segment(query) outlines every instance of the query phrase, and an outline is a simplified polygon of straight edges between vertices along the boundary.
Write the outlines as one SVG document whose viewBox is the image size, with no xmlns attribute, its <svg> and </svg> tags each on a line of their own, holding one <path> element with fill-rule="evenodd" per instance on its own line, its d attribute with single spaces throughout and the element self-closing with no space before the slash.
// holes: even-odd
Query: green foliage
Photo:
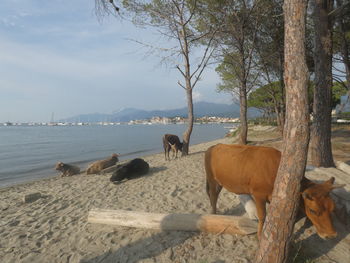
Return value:
<svg viewBox="0 0 350 263">
<path fill-rule="evenodd" d="M 350 120 L 350 112 L 343 112 L 339 114 L 338 113 L 338 118 L 341 119 Z"/>
<path fill-rule="evenodd" d="M 276 119 L 263 117 L 257 117 L 259 118 L 250 119 L 248 122 L 249 125 L 256 125 L 273 126 L 277 126 L 277 122 Z"/>
<path fill-rule="evenodd" d="M 259 109 L 265 113 L 265 115 L 270 116 L 274 114 L 274 106 L 278 107 L 283 104 L 282 90 L 281 87 L 280 82 L 273 82 L 273 83 L 261 87 L 250 93 L 248 100 L 248 107 L 254 107 Z M 344 85 L 338 83 L 334 83 L 332 89 L 332 108 L 335 108 L 336 105 L 340 103 L 340 97 L 346 94 L 347 90 Z M 310 82 L 308 87 L 309 107 L 310 113 L 312 112 L 314 83 Z"/>
<path fill-rule="evenodd" d="M 230 56 L 226 56 L 222 62 L 223 63 L 220 63 L 216 69 L 216 71 L 219 75 L 221 79 L 221 83 L 217 85 L 217 91 L 220 92 L 226 92 L 230 93 L 235 92 L 235 91 L 239 86 L 239 80 L 236 73 L 237 73 L 237 66 L 233 63 L 231 63 L 231 59 L 232 59 L 236 58 L 235 57 L 234 53 Z"/>
<path fill-rule="evenodd" d="M 268 114 L 274 112 L 274 108 L 280 104 L 284 103 L 283 102 L 283 98 L 282 89 L 280 82 L 275 82 L 261 87 L 250 93 L 249 97 L 248 98 L 248 107 L 254 107 L 264 111 L 264 112 Z"/>
<path fill-rule="evenodd" d="M 346 94 L 347 90 L 344 82 L 344 85 L 340 83 L 337 82 L 333 84 L 332 91 L 332 104 L 331 102 L 332 108 L 335 108 L 337 104 L 341 103 L 340 102 L 340 97 Z"/>
<path fill-rule="evenodd" d="M 265 85 L 255 90 L 249 94 L 248 101 L 248 107 L 253 107 L 257 108 L 263 112 L 265 117 L 269 116 L 270 117 L 283 112 L 285 108 L 284 99 L 284 86 L 282 86 L 280 81 L 277 81 L 270 84 Z"/>
</svg>

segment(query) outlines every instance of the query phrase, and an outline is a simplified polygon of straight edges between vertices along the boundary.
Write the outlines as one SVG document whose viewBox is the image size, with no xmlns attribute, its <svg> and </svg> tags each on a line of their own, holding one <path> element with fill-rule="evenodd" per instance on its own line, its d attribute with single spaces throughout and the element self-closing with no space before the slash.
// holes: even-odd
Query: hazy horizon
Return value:
<svg viewBox="0 0 350 263">
<path fill-rule="evenodd" d="M 100 23 L 94 13 L 94 1 L 77 0 L 73 1 L 63 0 L 41 1 L 29 0 L 23 1 L 15 0 L 1 0 L 0 5 L 0 69 L 1 76 L 0 83 L 0 122 L 26 122 L 30 121 L 39 122 L 50 121 L 53 112 L 56 120 L 76 115 L 96 112 L 108 114 L 121 108 L 135 108 L 147 110 L 180 108 L 187 104 L 185 92 L 177 83 L 181 76 L 172 65 L 161 66 L 159 57 L 147 54 L 146 50 L 130 38 L 147 43 L 164 43 L 155 32 L 135 28 L 133 24 L 111 17 Z M 194 90 L 194 100 L 229 104 L 232 100 L 231 95 L 216 93 L 216 85 L 221 81 L 213 68 L 208 68 Z"/>
</svg>

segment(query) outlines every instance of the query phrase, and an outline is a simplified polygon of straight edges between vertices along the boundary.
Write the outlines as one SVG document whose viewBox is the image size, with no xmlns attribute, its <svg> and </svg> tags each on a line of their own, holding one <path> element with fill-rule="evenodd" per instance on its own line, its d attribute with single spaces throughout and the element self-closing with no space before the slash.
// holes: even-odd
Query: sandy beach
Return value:
<svg viewBox="0 0 350 263">
<path fill-rule="evenodd" d="M 193 232 L 149 230 L 87 223 L 88 211 L 93 208 L 119 209 L 160 213 L 194 213 L 207 214 L 211 211 L 209 201 L 205 189 L 205 175 L 203 161 L 204 151 L 212 145 L 219 143 L 233 143 L 234 138 L 224 138 L 218 140 L 191 146 L 189 156 L 166 162 L 163 153 L 143 157 L 150 165 L 150 173 L 146 176 L 114 184 L 109 181 L 110 174 L 96 175 L 82 174 L 70 177 L 57 177 L 0 189 L 0 254 L 1 262 L 141 262 L 188 262 L 207 263 L 252 262 L 258 243 L 256 235 L 243 236 L 235 235 L 221 235 Z M 218 203 L 219 214 L 236 215 L 244 215 L 245 211 L 239 203 L 238 196 L 223 190 Z M 265 141 L 277 147 L 281 141 L 276 138 L 276 131 L 260 129 Z M 33 202 L 23 203 L 23 195 L 40 192 L 42 197 Z M 329 259 L 329 255 L 316 255 L 313 262 L 342 262 Z M 315 230 L 311 226 L 306 231 L 308 236 L 315 235 Z M 294 254 L 304 254 L 304 250 Z M 320 241 L 321 245 L 328 241 Z M 253 135 L 249 138 L 256 139 Z"/>
</svg>

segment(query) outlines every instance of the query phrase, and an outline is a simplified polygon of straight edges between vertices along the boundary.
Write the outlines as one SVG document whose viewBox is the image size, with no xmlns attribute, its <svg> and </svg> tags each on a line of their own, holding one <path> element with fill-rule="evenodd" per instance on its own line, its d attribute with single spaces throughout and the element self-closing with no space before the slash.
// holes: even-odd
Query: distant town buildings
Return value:
<svg viewBox="0 0 350 263">
<path fill-rule="evenodd" d="M 170 124 L 182 124 L 187 123 L 187 119 L 183 117 L 178 116 L 170 118 L 168 117 L 163 117 L 155 116 L 150 119 L 142 120 L 132 120 L 128 122 L 101 122 L 93 123 L 71 122 L 73 123 L 67 122 L 38 122 L 22 123 L 16 122 L 12 123 L 10 122 L 0 123 L 0 126 L 74 126 L 95 125 L 109 126 L 125 124 L 132 125 L 146 125 L 161 124 L 165 125 Z M 214 116 L 204 116 L 206 117 L 196 118 L 195 123 L 203 124 L 210 123 L 235 123 L 239 122 L 239 118 L 218 117 Z"/>
</svg>

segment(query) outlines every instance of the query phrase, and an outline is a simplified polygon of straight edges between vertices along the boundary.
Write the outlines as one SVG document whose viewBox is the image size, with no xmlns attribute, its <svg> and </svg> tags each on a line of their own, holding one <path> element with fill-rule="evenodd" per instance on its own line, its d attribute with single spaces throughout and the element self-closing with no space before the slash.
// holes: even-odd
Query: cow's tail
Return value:
<svg viewBox="0 0 350 263">
<path fill-rule="evenodd" d="M 209 197 L 210 194 L 209 193 L 210 186 L 209 181 L 213 180 L 213 175 L 211 167 L 210 158 L 211 160 L 211 153 L 212 147 L 209 147 L 205 153 L 205 157 L 204 164 L 205 162 L 206 179 L 206 191 Z"/>
</svg>

